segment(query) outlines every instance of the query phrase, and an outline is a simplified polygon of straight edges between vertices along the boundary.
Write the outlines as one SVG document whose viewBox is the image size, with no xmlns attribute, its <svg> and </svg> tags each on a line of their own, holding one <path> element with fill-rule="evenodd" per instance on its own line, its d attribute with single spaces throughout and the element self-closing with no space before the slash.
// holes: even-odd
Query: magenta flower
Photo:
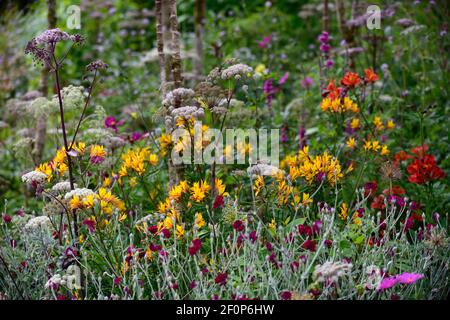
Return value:
<svg viewBox="0 0 450 320">
<path fill-rule="evenodd" d="M 265 36 L 262 38 L 264 39 L 259 42 L 259 47 L 262 49 L 267 47 L 270 43 L 272 39 L 272 37 L 270 34 L 269 36 Z"/>
<path fill-rule="evenodd" d="M 331 69 L 334 65 L 334 61 L 331 59 L 327 59 L 324 64 L 324 65 L 327 69 Z"/>
<path fill-rule="evenodd" d="M 314 83 L 313 79 L 309 77 L 306 77 L 301 80 L 301 85 L 304 89 L 308 89 L 312 87 Z"/>
<path fill-rule="evenodd" d="M 116 277 L 114 280 L 114 284 L 117 286 L 121 283 L 122 279 L 121 277 Z"/>
<path fill-rule="evenodd" d="M 286 82 L 289 77 L 289 72 L 286 72 L 280 79 L 278 83 L 280 84 L 278 85 L 282 85 Z"/>
<path fill-rule="evenodd" d="M 117 131 L 117 127 L 123 125 L 125 121 L 123 120 L 118 120 L 113 116 L 107 116 L 104 121 L 104 124 L 106 128 L 110 128 L 114 130 L 115 131 Z"/>
<path fill-rule="evenodd" d="M 394 277 L 387 277 L 382 280 L 379 286 L 378 290 L 385 290 L 391 288 L 397 284 L 398 282 L 398 280 L 396 276 L 392 276 Z"/>
<path fill-rule="evenodd" d="M 405 272 L 397 276 L 397 279 L 399 283 L 406 284 L 412 284 L 419 280 L 420 279 L 424 278 L 424 274 L 412 273 Z"/>
</svg>

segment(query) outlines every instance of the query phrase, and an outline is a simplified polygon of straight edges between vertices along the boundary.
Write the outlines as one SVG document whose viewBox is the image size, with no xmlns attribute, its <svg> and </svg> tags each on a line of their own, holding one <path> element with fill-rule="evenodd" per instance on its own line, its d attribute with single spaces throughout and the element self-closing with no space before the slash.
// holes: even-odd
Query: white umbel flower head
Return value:
<svg viewBox="0 0 450 320">
<path fill-rule="evenodd" d="M 278 167 L 262 163 L 254 165 L 248 168 L 247 171 L 249 175 L 260 175 L 273 176 L 277 174 L 280 170 Z"/>
<path fill-rule="evenodd" d="M 65 193 L 70 191 L 71 190 L 70 183 L 69 181 L 64 181 L 56 184 L 50 189 L 58 193 Z M 75 188 L 77 187 L 76 183 L 75 185 L 74 184 Z"/>
<path fill-rule="evenodd" d="M 24 229 L 27 231 L 34 231 L 46 228 L 47 229 L 51 226 L 51 222 L 49 218 L 46 216 L 40 216 L 32 218 L 25 224 Z"/>
<path fill-rule="evenodd" d="M 46 174 L 35 170 L 22 175 L 22 181 L 28 185 L 31 186 L 33 186 L 33 184 L 42 184 L 46 181 L 47 177 L 47 175 Z"/>
<path fill-rule="evenodd" d="M 192 89 L 186 88 L 177 88 L 167 93 L 162 103 L 165 107 L 169 107 L 174 105 L 177 98 L 180 102 L 184 102 L 188 101 L 194 97 L 195 93 Z"/>
<path fill-rule="evenodd" d="M 64 198 L 67 200 L 69 200 L 73 198 L 75 196 L 77 196 L 81 198 L 87 197 L 87 196 L 95 193 L 90 189 L 86 188 L 77 188 L 65 194 Z"/>
<path fill-rule="evenodd" d="M 351 271 L 352 267 L 352 263 L 340 262 L 336 262 L 328 261 L 321 265 L 317 265 L 313 274 L 314 278 L 319 282 L 336 283 L 339 279 L 341 277 L 347 274 Z"/>
<path fill-rule="evenodd" d="M 221 74 L 221 78 L 224 80 L 234 79 L 239 81 L 242 77 L 246 77 L 253 72 L 253 69 L 249 66 L 245 64 L 240 63 L 231 66 L 223 70 Z"/>
</svg>

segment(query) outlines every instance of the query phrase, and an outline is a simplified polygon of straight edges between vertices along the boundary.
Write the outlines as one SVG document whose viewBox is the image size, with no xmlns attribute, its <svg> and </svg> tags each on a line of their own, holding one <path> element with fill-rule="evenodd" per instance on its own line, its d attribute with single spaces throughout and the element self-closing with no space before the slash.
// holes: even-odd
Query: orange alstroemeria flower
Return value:
<svg viewBox="0 0 450 320">
<path fill-rule="evenodd" d="M 341 80 L 341 84 L 347 87 L 352 88 L 353 88 L 358 85 L 361 81 L 361 80 L 358 74 L 353 72 L 347 72 Z"/>
<path fill-rule="evenodd" d="M 368 83 L 373 83 L 379 80 L 379 78 L 377 74 L 371 69 L 366 69 L 365 72 L 365 82 Z"/>
</svg>

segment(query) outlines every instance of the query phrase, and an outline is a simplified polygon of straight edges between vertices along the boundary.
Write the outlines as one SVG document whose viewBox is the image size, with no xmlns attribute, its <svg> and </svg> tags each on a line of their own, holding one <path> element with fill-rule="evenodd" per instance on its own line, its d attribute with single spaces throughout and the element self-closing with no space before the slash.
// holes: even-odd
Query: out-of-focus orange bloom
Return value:
<svg viewBox="0 0 450 320">
<path fill-rule="evenodd" d="M 377 74 L 371 69 L 366 69 L 365 72 L 365 82 L 368 83 L 373 83 L 379 80 L 379 78 Z"/>
<path fill-rule="evenodd" d="M 335 86 L 334 80 L 330 80 L 330 81 L 324 93 L 324 97 L 327 97 L 331 99 L 332 100 L 340 98 L 340 94 L 341 92 L 340 88 Z"/>
<path fill-rule="evenodd" d="M 358 85 L 361 81 L 361 80 L 358 74 L 353 72 L 347 72 L 341 80 L 341 84 L 347 87 L 352 88 L 353 88 Z"/>
</svg>

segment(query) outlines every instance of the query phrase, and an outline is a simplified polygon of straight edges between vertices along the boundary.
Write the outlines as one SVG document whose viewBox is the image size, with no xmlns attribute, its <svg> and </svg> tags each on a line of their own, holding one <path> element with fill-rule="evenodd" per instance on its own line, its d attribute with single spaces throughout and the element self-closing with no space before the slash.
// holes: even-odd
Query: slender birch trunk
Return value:
<svg viewBox="0 0 450 320">
<path fill-rule="evenodd" d="M 37 120 L 35 138 L 34 148 L 32 152 L 33 154 L 33 158 L 36 164 L 41 163 L 43 154 L 44 151 L 48 116 L 45 114 L 40 114 Z M 47 14 L 48 28 L 51 29 L 55 28 L 57 20 L 56 13 L 56 0 L 47 0 L 47 6 L 48 10 Z M 44 66 L 41 72 L 41 86 L 40 90 L 42 93 L 43 97 L 47 97 L 49 92 L 49 73 L 50 71 L 48 66 Z"/>
<path fill-rule="evenodd" d="M 171 70 L 173 78 L 174 85 L 174 89 L 179 88 L 181 85 L 182 80 L 181 75 L 181 68 L 180 39 L 180 35 L 178 23 L 177 12 L 177 0 L 170 0 L 169 6 L 170 10 L 169 22 L 170 22 L 171 43 L 172 59 Z M 179 108 L 179 105 L 174 106 Z"/>
<path fill-rule="evenodd" d="M 206 0 L 196 0 L 195 5 L 194 19 L 195 21 L 195 40 L 196 58 L 194 62 L 194 74 L 197 81 L 199 80 L 203 73 L 203 67 L 204 55 L 203 42 L 205 29 L 206 5 Z"/>
</svg>

